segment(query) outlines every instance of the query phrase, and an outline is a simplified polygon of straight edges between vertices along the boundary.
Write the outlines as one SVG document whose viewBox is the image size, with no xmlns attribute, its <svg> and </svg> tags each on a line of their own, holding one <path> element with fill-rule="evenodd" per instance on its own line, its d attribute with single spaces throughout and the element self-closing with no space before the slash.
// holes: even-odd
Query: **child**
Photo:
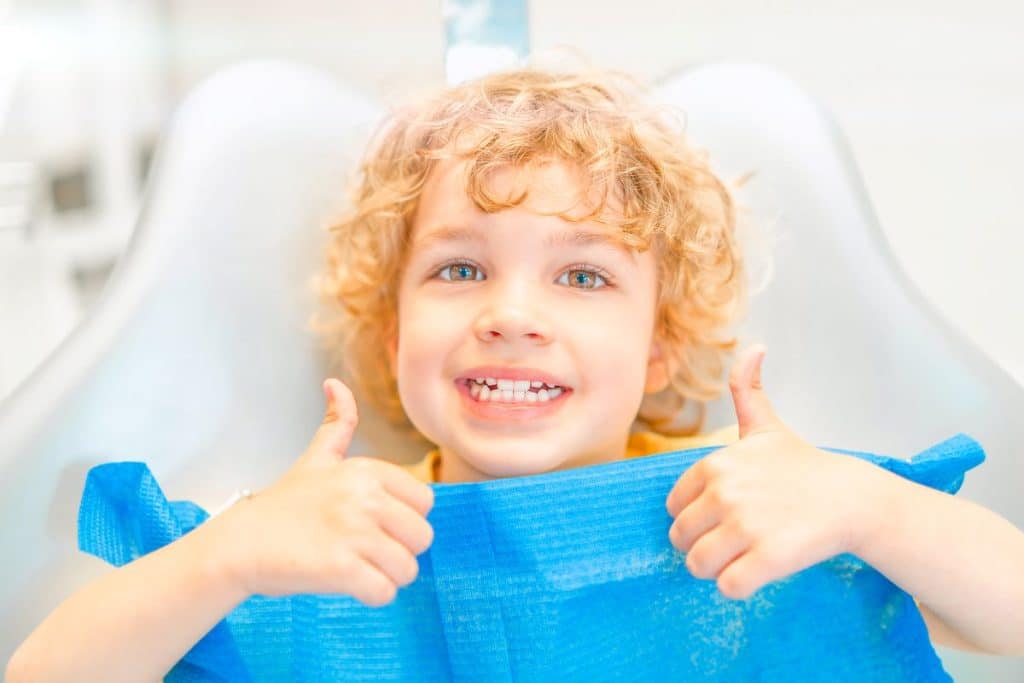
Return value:
<svg viewBox="0 0 1024 683">
<path fill-rule="evenodd" d="M 175 542 L 102 577 L 62 603 L 19 648 L 8 665 L 7 680 L 157 679 L 231 610 L 252 594 L 345 593 L 373 607 L 386 604 L 418 575 L 417 556 L 431 545 L 432 482 L 463 482 L 540 473 L 701 445 L 730 443 L 687 470 L 666 498 L 666 509 L 675 519 L 668 541 L 687 553 L 687 566 L 697 577 L 714 578 L 728 597 L 745 597 L 766 583 L 843 552 L 854 552 L 918 599 L 935 643 L 995 653 L 1024 653 L 1023 535 L 1005 520 L 972 503 L 911 483 L 863 461 L 818 450 L 797 437 L 775 416 L 759 382 L 763 349 L 755 347 L 738 358 L 729 377 L 739 427 L 699 437 L 700 416 L 687 426 L 676 423 L 684 410 L 713 397 L 733 340 L 721 333 L 742 308 L 744 267 L 734 235 L 736 211 L 729 191 L 679 131 L 630 82 L 602 73 L 558 74 L 526 69 L 484 77 L 397 113 L 372 144 L 353 195 L 353 210 L 335 229 L 323 292 L 340 306 L 340 318 L 319 327 L 348 360 L 351 383 L 387 416 L 414 429 L 437 447 L 421 461 L 405 467 L 376 459 L 345 457 L 358 417 L 352 392 L 335 378 L 324 381 L 327 413 L 308 449 L 278 482 L 226 510 Z"/>
<path fill-rule="evenodd" d="M 673 429 L 671 422 L 684 400 L 703 401 L 718 395 L 724 353 L 736 344 L 721 331 L 737 314 L 743 295 L 742 261 L 734 236 L 733 199 L 703 157 L 638 97 L 610 78 L 572 78 L 527 71 L 499 75 L 460 87 L 396 115 L 371 150 L 349 214 L 335 228 L 322 289 L 328 300 L 342 305 L 341 316 L 318 326 L 349 366 L 355 387 L 380 411 L 441 447 L 423 462 L 430 481 L 451 482 L 515 476 L 620 459 L 627 448 L 669 447 L 670 442 L 648 434 L 627 439 L 636 419 L 657 432 L 693 434 L 700 423 Z"/>
</svg>

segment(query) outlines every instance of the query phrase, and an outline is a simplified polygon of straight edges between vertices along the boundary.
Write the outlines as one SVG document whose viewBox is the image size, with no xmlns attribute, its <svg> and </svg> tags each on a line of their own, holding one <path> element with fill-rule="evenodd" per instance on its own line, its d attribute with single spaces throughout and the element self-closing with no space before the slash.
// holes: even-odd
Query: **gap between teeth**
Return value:
<svg viewBox="0 0 1024 683">
<path fill-rule="evenodd" d="M 523 390 L 498 389 L 496 383 L 493 388 L 487 384 L 481 384 L 471 379 L 468 388 L 473 399 L 483 402 L 504 402 L 508 403 L 519 402 L 546 402 L 559 396 L 564 390 L 559 387 L 551 387 L 541 382 L 533 382 L 529 389 Z"/>
<path fill-rule="evenodd" d="M 550 391 L 552 388 L 565 389 L 557 385 L 553 385 L 540 381 L 531 381 L 527 384 L 525 380 L 497 380 L 490 377 L 485 379 L 471 379 L 467 380 L 471 387 L 474 385 L 481 386 L 488 386 L 492 391 L 496 389 L 503 390 L 518 390 L 546 388 Z M 510 384 L 515 385 L 515 389 L 509 386 Z"/>
</svg>

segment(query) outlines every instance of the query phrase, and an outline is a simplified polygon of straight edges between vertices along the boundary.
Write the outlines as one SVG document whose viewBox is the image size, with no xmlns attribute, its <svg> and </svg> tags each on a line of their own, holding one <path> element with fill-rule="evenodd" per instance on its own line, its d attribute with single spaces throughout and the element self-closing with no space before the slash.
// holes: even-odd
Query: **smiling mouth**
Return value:
<svg viewBox="0 0 1024 683">
<path fill-rule="evenodd" d="M 482 380 L 464 379 L 461 383 L 467 388 L 469 396 L 474 402 L 491 405 L 522 406 L 538 406 L 545 405 L 568 394 L 571 390 L 560 386 L 547 384 L 539 381 L 517 380 Z"/>
</svg>

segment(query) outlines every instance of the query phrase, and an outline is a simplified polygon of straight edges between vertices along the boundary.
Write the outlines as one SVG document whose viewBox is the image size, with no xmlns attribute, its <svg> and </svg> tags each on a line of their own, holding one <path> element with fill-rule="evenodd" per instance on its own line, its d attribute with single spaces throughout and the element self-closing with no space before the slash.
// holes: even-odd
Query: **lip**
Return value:
<svg viewBox="0 0 1024 683">
<path fill-rule="evenodd" d="M 523 403 L 513 404 L 476 401 L 470 394 L 468 378 L 458 378 L 454 383 L 466 409 L 471 415 L 484 420 L 511 423 L 519 423 L 532 422 L 556 413 L 573 393 L 573 389 L 564 389 L 559 396 L 544 403 Z M 527 380 L 530 376 L 518 378 Z M 501 377 L 505 379 L 514 379 L 509 377 Z M 538 374 L 532 377 L 539 379 Z"/>
<path fill-rule="evenodd" d="M 572 388 L 562 379 L 544 371 L 533 368 L 517 368 L 494 366 L 478 366 L 467 370 L 455 381 L 459 382 L 479 378 L 489 378 L 513 380 L 532 380 L 541 381 L 551 385 L 558 385 L 571 392 Z"/>
</svg>

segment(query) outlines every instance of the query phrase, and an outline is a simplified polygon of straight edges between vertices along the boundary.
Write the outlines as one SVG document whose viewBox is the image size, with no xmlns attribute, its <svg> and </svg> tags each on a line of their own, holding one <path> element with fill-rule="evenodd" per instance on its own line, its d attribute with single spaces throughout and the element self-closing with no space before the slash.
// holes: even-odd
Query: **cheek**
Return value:
<svg viewBox="0 0 1024 683">
<path fill-rule="evenodd" d="M 577 339 L 585 359 L 586 366 L 592 368 L 592 378 L 612 390 L 626 402 L 641 401 L 645 387 L 653 324 L 650 316 L 644 314 L 636 307 L 622 307 L 614 311 L 608 311 L 597 324 L 591 323 L 584 329 L 580 329 Z"/>
<path fill-rule="evenodd" d="M 399 390 L 402 400 L 416 401 L 437 392 L 437 381 L 444 376 L 447 361 L 455 347 L 458 324 L 451 320 L 450 313 L 441 313 L 427 301 L 408 301 L 399 318 L 399 341 L 396 361 Z"/>
</svg>

